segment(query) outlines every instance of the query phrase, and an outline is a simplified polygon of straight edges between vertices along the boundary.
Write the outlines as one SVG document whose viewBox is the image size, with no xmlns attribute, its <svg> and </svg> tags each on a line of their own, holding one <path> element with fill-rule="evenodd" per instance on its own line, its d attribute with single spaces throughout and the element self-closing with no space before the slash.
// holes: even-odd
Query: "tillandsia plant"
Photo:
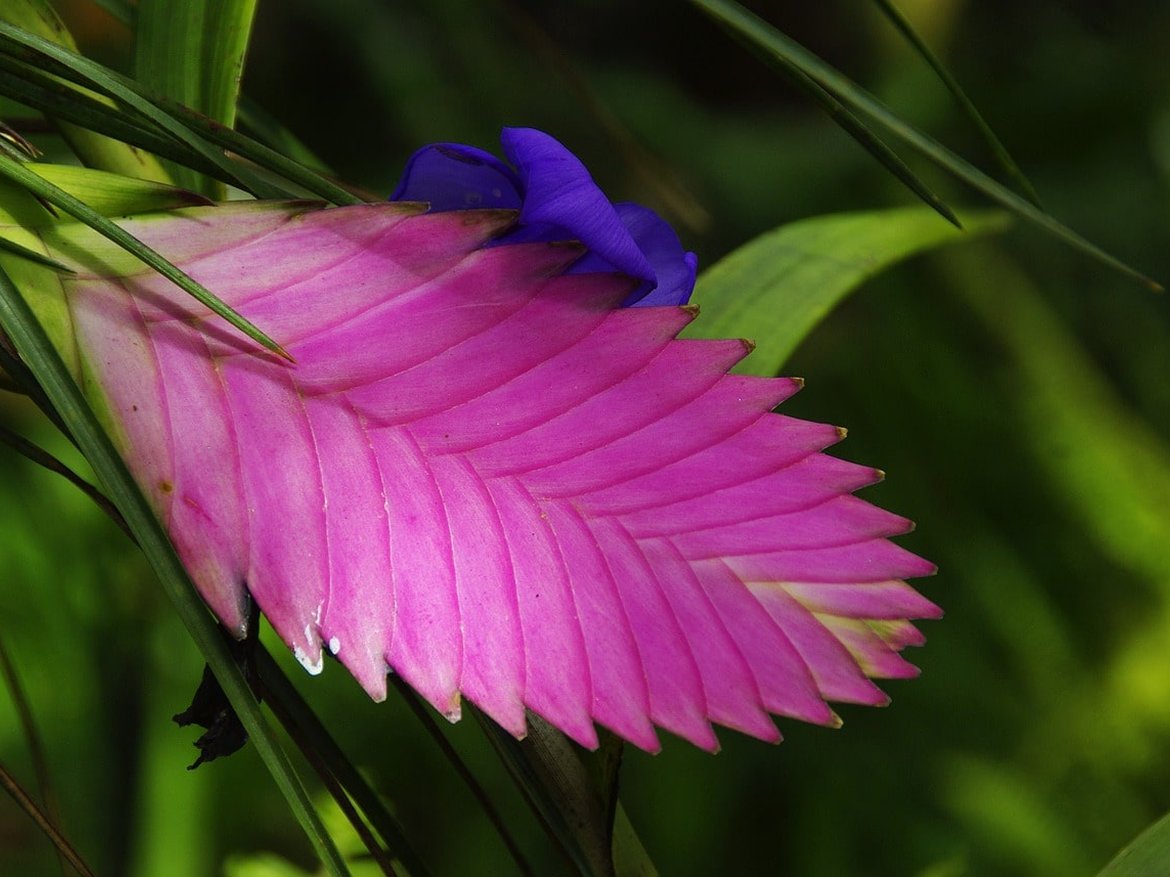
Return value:
<svg viewBox="0 0 1170 877">
<path fill-rule="evenodd" d="M 367 196 L 232 130 L 252 3 L 145 3 L 120 10 L 135 29 L 136 78 L 125 77 L 79 55 L 47 4 L 15 2 L 0 25 L 0 93 L 57 125 L 83 166 L 45 160 L 12 128 L 0 152 L 0 361 L 9 384 L 32 398 L 94 466 L 100 491 L 66 470 L 142 547 L 210 666 L 193 702 L 176 720 L 205 726 L 197 765 L 254 743 L 330 873 L 346 873 L 358 850 L 336 842 L 259 708 L 267 702 L 336 802 L 370 861 L 384 873 L 429 873 L 427 861 L 259 640 L 263 622 L 311 675 L 338 662 L 375 702 L 397 693 L 429 728 L 433 712 L 456 721 L 468 702 L 566 861 L 583 874 L 654 873 L 616 795 L 622 740 L 656 753 L 661 728 L 705 751 L 719 750 L 715 725 L 778 743 L 777 717 L 837 727 L 833 704 L 886 704 L 874 680 L 916 676 L 901 650 L 923 641 L 913 622 L 942 612 L 905 581 L 934 573 L 934 565 L 892 541 L 912 524 L 853 495 L 882 472 L 824 453 L 845 431 L 774 411 L 802 386 L 798 379 L 775 377 L 785 357 L 834 303 L 884 263 L 957 237 L 943 217 L 978 234 L 1003 227 L 1001 215 L 952 213 L 854 113 L 872 106 L 733 4 L 696 3 L 766 51 L 929 206 L 830 221 L 853 236 L 897 230 L 856 262 L 834 245 L 834 269 L 804 285 L 785 260 L 824 229 L 796 224 L 748 244 L 695 279 L 699 261 L 661 214 L 634 202 L 611 202 L 567 144 L 536 128 L 503 127 L 503 159 L 478 146 L 437 142 L 414 153 L 389 197 Z M 1029 185 L 1017 196 L 911 131 L 906 139 L 1011 209 L 1110 262 L 1032 204 Z M 49 808 L 6 781 L 76 871 L 89 873 Z M 519 869 L 533 871 L 506 826 L 498 825 Z M 60 470 L 60 464 L 13 436 L 15 447 Z"/>
</svg>

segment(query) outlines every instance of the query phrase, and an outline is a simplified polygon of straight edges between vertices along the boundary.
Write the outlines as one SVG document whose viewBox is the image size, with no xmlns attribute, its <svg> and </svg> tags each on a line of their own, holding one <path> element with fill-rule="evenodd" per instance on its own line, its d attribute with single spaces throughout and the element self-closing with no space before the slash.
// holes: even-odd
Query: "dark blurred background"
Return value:
<svg viewBox="0 0 1170 877">
<path fill-rule="evenodd" d="M 777 749 L 726 731 L 714 758 L 671 739 L 658 757 L 628 751 L 621 788 L 630 816 L 664 875 L 1090 875 L 1170 805 L 1170 329 L 1166 300 L 1034 230 L 1018 224 L 1002 238 L 952 246 L 900 266 L 865 286 L 814 332 L 784 370 L 809 382 L 785 413 L 847 425 L 851 434 L 835 453 L 889 472 L 865 497 L 919 522 L 902 543 L 939 563 L 940 575 L 919 585 L 948 615 L 927 625 L 919 680 L 888 683 L 889 709 L 844 708 L 839 732 L 780 722 L 787 739 Z M 641 200 L 668 215 L 705 265 L 775 225 L 816 214 L 908 204 L 913 197 L 790 85 L 687 4 L 661 2 L 372 2 L 368 0 L 262 0 L 243 90 L 343 179 L 387 195 L 413 149 L 439 139 L 495 148 L 502 124 L 540 126 L 576 150 L 613 198 Z M 313 862 L 305 841 L 251 750 L 187 774 L 192 734 L 169 724 L 196 686 L 201 663 L 132 547 L 64 483 L 9 453 L 0 454 L 0 630 L 36 709 L 65 826 L 100 874 L 284 876 Z M 1046 208 L 1096 243 L 1164 283 L 1170 280 L 1170 6 L 1161 2 L 904 0 L 899 4 L 960 81 L 1035 184 Z M 290 661 L 290 673 L 394 808 L 438 873 L 509 873 L 507 856 L 458 780 L 400 703 L 371 704 L 340 668 L 310 680 Z M 980 167 L 994 169 L 989 155 L 948 94 L 870 2 L 747 4 Z M 449 734 L 495 791 L 542 874 L 565 870 L 470 723 Z M 0 872 L 58 874 L 49 844 L 13 806 L 0 806 Z M 81 0 L 63 6 L 84 48 L 110 63 L 126 63 L 128 32 Z M 28 750 L 7 698 L 0 697 L 0 761 L 30 779 Z M 3 418 L 69 456 L 22 401 L 4 396 Z M 955 206 L 985 207 L 980 197 L 917 161 L 913 166 Z"/>
</svg>

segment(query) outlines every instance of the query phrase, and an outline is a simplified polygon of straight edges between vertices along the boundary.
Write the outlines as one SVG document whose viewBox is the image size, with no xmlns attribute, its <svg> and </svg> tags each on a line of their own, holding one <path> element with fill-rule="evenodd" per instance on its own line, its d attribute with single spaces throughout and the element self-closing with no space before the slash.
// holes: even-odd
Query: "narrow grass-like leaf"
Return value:
<svg viewBox="0 0 1170 877">
<path fill-rule="evenodd" d="M 237 96 L 244 58 L 256 5 L 255 0 L 160 0 L 143 5 L 137 17 L 135 52 L 136 78 L 146 89 L 184 105 L 229 128 L 235 124 Z M 179 183 L 222 198 L 221 186 L 181 167 L 173 170 Z"/>
<path fill-rule="evenodd" d="M 2 631 L 0 631 L 0 671 L 17 715 L 36 779 L 39 792 L 47 815 L 54 824 L 60 824 L 58 800 L 49 768 L 42 737 L 16 666 L 6 647 Z M 0 426 L 0 432 L 8 433 L 4 428 Z M 8 436 L 0 436 L 4 441 Z"/>
<path fill-rule="evenodd" d="M 883 269 L 917 252 L 1005 229 L 1006 217 L 999 213 L 967 214 L 965 234 L 940 222 L 932 212 L 916 207 L 824 216 L 784 225 L 748 242 L 706 270 L 699 279 L 693 299 L 703 310 L 703 318 L 689 325 L 687 334 L 709 338 L 740 337 L 756 340 L 760 347 L 736 368 L 742 372 L 774 376 L 795 349 L 846 295 Z"/>
<path fill-rule="evenodd" d="M 167 278 L 247 336 L 282 358 L 290 358 L 280 345 L 181 270 L 113 223 L 76 198 L 23 165 L 4 156 L 0 156 L 0 174 L 69 214 L 109 239 Z"/>
<path fill-rule="evenodd" d="M 61 272 L 73 273 L 72 269 L 49 257 L 0 236 L 0 250 L 10 253 Z"/>
<path fill-rule="evenodd" d="M 0 784 L 19 806 L 37 825 L 40 830 L 48 837 L 60 854 L 78 874 L 84 877 L 94 877 L 94 873 L 52 821 L 20 785 L 4 766 L 0 763 Z"/>
<path fill-rule="evenodd" d="M 896 28 L 933 70 L 975 127 L 1006 175 L 1023 195 L 1037 207 L 1041 207 L 1039 197 L 1033 186 L 961 86 L 938 57 L 920 36 L 909 20 L 895 5 L 891 0 L 875 0 L 878 6 Z"/>
<path fill-rule="evenodd" d="M 151 95 L 135 82 L 77 55 L 71 57 L 80 63 L 72 67 L 47 56 L 39 59 L 40 65 L 51 67 L 54 74 L 78 83 L 100 87 L 91 71 L 96 68 L 103 82 L 115 83 L 109 90 L 136 112 L 118 114 L 87 95 L 73 92 L 36 65 L 21 60 L 20 54 L 4 55 L 4 25 L 0 21 L 0 72 L 0 93 L 47 113 L 137 144 L 179 164 L 246 190 L 259 197 L 280 198 L 301 197 L 301 189 L 337 205 L 361 203 L 362 199 L 317 172 L 263 144 L 179 104 Z M 300 187 L 293 190 L 257 173 L 253 168 L 223 154 L 223 149 Z"/>
<path fill-rule="evenodd" d="M 273 658 L 262 645 L 256 649 L 256 665 L 269 703 L 282 710 L 311 749 L 319 756 L 327 770 L 334 776 L 393 854 L 413 877 L 426 877 L 429 871 L 409 842 L 402 827 L 349 759 Z"/>
<path fill-rule="evenodd" d="M 34 443 L 0 425 L 0 441 L 31 461 L 48 470 L 65 478 L 91 500 L 133 541 L 133 536 L 119 512 L 99 490 L 55 457 Z M 7 675 L 8 659 L 4 652 L 3 643 L 0 641 L 0 665 L 4 666 Z"/>
<path fill-rule="evenodd" d="M 116 138 L 101 135 L 91 130 L 66 123 L 57 125 L 63 136 L 78 156 L 85 164 L 130 176 L 169 182 L 168 173 L 154 156 Z M 7 0 L 0 7 L 0 19 L 18 27 L 40 39 L 47 45 L 53 45 L 70 52 L 76 52 L 76 44 L 48 0 Z"/>
<path fill-rule="evenodd" d="M 916 175 L 894 151 L 838 100 L 795 66 L 788 66 L 787 71 L 792 79 L 818 102 L 831 119 L 921 200 L 957 228 L 962 228 L 961 223 L 949 206 Z"/>
<path fill-rule="evenodd" d="M 689 0 L 750 46 L 761 49 L 783 69 L 795 66 L 847 106 L 879 123 L 922 155 L 995 202 L 1054 235 L 1074 248 L 1155 291 L 1160 291 L 1162 286 L 1090 242 L 933 139 L 905 122 L 881 102 L 802 46 L 732 0 Z"/>
<path fill-rule="evenodd" d="M 531 877 L 535 874 L 499 812 L 484 788 L 459 754 L 444 735 L 419 697 L 399 676 L 393 675 L 391 681 L 411 711 L 437 746 L 481 807 L 512 857 L 520 873 L 526 877 Z"/>
<path fill-rule="evenodd" d="M 40 383 L 97 474 L 109 498 L 123 516 L 184 623 L 211 668 L 262 759 L 331 875 L 348 875 L 347 868 L 313 808 L 306 791 L 272 733 L 246 680 L 228 651 L 221 632 L 192 585 L 183 566 L 157 520 L 68 371 L 22 297 L 4 271 L 0 269 L 0 325 Z"/>
<path fill-rule="evenodd" d="M 1170 873 L 1170 814 L 1167 814 L 1145 830 L 1132 842 L 1118 853 L 1116 857 L 1103 869 L 1098 873 L 1097 877 L 1147 877 L 1153 875 Z"/>
<path fill-rule="evenodd" d="M 207 142 L 142 95 L 142 90 L 132 81 L 84 57 L 4 22 L 0 22 L 0 52 L 27 60 L 35 59 L 38 65 L 100 91 L 133 109 L 209 161 L 225 170 L 239 186 L 259 197 L 282 197 L 289 193 L 254 175 L 249 169 L 230 159 L 221 151 Z"/>
<path fill-rule="evenodd" d="M 584 877 L 613 877 L 613 865 L 605 838 L 586 836 L 590 821 L 572 822 L 584 817 L 571 802 L 559 799 L 557 784 L 549 781 L 549 776 L 539 768 L 521 742 L 472 706 L 472 712 L 489 741 L 542 825 L 579 874 Z"/>
<path fill-rule="evenodd" d="M 0 53 L 0 94 L 41 113 L 59 123 L 64 122 L 99 133 L 225 181 L 234 179 L 221 168 L 203 158 L 188 147 L 136 116 L 106 105 L 93 96 L 76 90 L 56 77 L 50 76 L 33 65 Z"/>
</svg>

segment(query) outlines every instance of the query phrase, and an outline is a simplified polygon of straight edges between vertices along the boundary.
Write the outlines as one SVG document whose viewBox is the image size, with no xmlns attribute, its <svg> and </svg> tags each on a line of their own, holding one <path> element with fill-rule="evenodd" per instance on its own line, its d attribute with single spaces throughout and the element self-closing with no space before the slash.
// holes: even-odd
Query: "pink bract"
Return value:
<svg viewBox="0 0 1170 877">
<path fill-rule="evenodd" d="M 296 365 L 265 354 L 148 269 L 110 271 L 95 246 L 61 248 L 79 274 L 64 281 L 88 392 L 103 408 L 120 447 L 210 607 L 231 631 L 243 636 L 249 593 L 305 666 L 315 673 L 331 652 L 376 700 L 385 697 L 389 669 L 453 720 L 465 695 L 514 735 L 524 734 L 529 708 L 587 747 L 596 745 L 595 721 L 649 751 L 659 748 L 655 724 L 707 749 L 718 748 L 712 721 L 772 742 L 781 738 L 769 713 L 827 725 L 837 722 L 826 701 L 881 704 L 886 698 L 868 678 L 907 677 L 917 672 L 897 652 L 919 638 L 906 619 L 938 616 L 938 609 L 901 580 L 932 573 L 932 565 L 888 541 L 911 524 L 849 495 L 881 474 L 820 453 L 840 438 L 838 429 L 770 413 L 800 386 L 792 380 L 729 376 L 726 371 L 749 351 L 744 342 L 677 340 L 695 311 L 679 307 L 618 308 L 632 281 L 613 274 L 563 274 L 581 249 L 544 243 L 482 246 L 515 220 L 507 211 L 422 214 L 409 205 L 386 204 L 332 209 L 246 203 L 126 220 L 125 228 L 169 258 L 284 345 Z"/>
</svg>

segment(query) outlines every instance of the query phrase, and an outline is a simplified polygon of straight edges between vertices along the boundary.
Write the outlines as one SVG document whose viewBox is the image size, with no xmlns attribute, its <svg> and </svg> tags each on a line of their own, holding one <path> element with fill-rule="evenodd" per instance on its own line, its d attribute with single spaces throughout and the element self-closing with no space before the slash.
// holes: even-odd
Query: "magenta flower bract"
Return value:
<svg viewBox="0 0 1170 877">
<path fill-rule="evenodd" d="M 868 678 L 915 675 L 898 650 L 921 639 L 905 619 L 937 616 L 938 610 L 901 580 L 932 573 L 932 565 L 886 540 L 911 524 L 849 495 L 881 473 L 819 453 L 841 437 L 838 429 L 771 413 L 799 383 L 726 374 L 749 351 L 745 342 L 677 340 L 695 311 L 679 307 L 619 308 L 637 281 L 616 273 L 566 273 L 582 247 L 540 242 L 486 246 L 514 225 L 514 211 L 420 212 L 418 205 L 388 204 L 326 209 L 303 205 L 236 203 L 127 220 L 123 224 L 284 344 L 295 365 L 263 353 L 192 300 L 85 229 L 46 233 L 49 249 L 78 272 L 63 279 L 85 386 L 213 612 L 237 635 L 244 635 L 249 595 L 312 673 L 334 654 L 375 700 L 386 696 L 386 672 L 395 672 L 453 720 L 465 695 L 513 734 L 524 734 L 527 707 L 587 746 L 595 746 L 595 721 L 645 749 L 657 750 L 656 724 L 708 750 L 717 747 L 712 721 L 773 742 L 780 737 L 769 713 L 827 725 L 837 721 L 825 701 L 881 704 L 886 698 Z"/>
</svg>

